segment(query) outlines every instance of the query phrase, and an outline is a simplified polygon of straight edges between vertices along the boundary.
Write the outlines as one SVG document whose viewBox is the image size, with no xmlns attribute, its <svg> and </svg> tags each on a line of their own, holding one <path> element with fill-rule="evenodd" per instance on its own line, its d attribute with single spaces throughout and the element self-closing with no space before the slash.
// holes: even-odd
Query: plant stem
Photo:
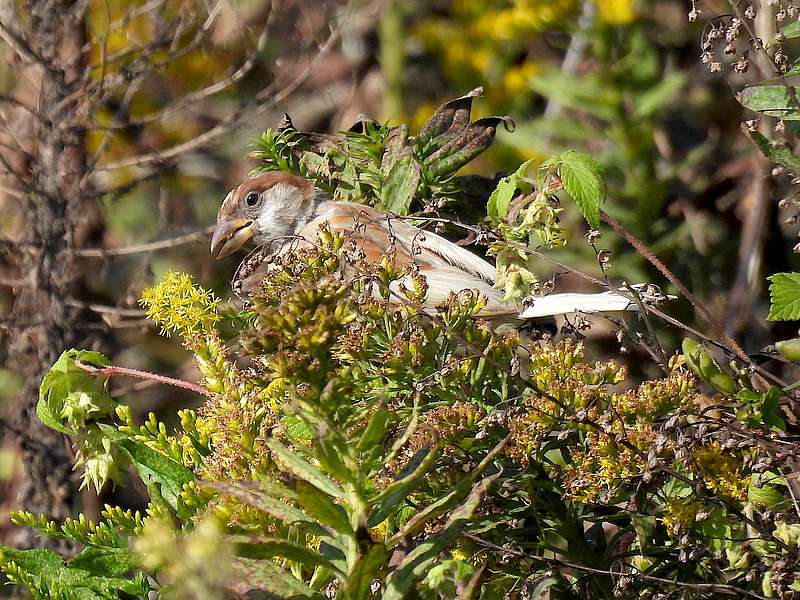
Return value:
<svg viewBox="0 0 800 600">
<path fill-rule="evenodd" d="M 98 367 L 76 360 L 75 364 L 88 373 L 95 376 L 102 376 L 121 375 L 140 379 L 153 381 L 192 391 L 206 397 L 212 397 L 212 393 L 200 385 L 183 380 L 162 375 L 146 371 L 116 366 Z"/>
</svg>

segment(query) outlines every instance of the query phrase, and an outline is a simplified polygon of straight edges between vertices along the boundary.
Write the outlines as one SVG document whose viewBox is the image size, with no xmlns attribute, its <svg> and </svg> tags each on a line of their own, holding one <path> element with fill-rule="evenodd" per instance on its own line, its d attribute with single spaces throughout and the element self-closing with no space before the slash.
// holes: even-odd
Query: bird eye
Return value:
<svg viewBox="0 0 800 600">
<path fill-rule="evenodd" d="M 245 198 L 245 201 L 248 206 L 251 207 L 255 206 L 258 202 L 259 198 L 259 195 L 255 192 L 249 192 Z"/>
</svg>

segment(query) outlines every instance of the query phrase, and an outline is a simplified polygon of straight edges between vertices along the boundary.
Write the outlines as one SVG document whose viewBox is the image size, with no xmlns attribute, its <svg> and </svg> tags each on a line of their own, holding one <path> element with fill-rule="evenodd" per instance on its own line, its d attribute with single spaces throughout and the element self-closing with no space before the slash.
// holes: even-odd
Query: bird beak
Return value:
<svg viewBox="0 0 800 600">
<path fill-rule="evenodd" d="M 242 247 L 248 241 L 253 237 L 253 228 L 254 222 L 249 219 L 226 219 L 217 223 L 211 239 L 210 252 L 215 258 L 220 259 L 230 255 Z"/>
</svg>

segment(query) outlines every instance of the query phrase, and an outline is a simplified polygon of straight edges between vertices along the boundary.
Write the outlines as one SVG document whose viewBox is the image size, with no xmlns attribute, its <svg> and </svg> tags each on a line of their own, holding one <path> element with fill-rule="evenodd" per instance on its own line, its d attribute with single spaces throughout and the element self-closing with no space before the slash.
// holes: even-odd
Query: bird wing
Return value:
<svg viewBox="0 0 800 600">
<path fill-rule="evenodd" d="M 436 234 L 422 230 L 397 217 L 388 216 L 368 206 L 346 203 L 329 202 L 322 206 L 318 216 L 301 230 L 300 235 L 304 240 L 313 240 L 320 225 L 327 222 L 332 231 L 342 232 L 354 240 L 369 262 L 378 262 L 390 249 L 394 250 L 396 265 L 401 268 L 416 264 L 425 276 L 428 286 L 428 294 L 424 305 L 433 307 L 446 300 L 451 292 L 476 289 L 487 298 L 488 304 L 481 313 L 486 316 L 513 314 L 517 312 L 517 307 L 502 300 L 502 293 L 493 287 L 496 277 L 496 270 L 491 264 L 465 249 Z"/>
</svg>

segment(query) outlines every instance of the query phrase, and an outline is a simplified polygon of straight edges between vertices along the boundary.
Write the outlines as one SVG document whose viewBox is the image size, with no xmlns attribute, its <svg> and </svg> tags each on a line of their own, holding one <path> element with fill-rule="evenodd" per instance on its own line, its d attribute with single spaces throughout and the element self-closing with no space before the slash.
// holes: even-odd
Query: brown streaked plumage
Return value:
<svg viewBox="0 0 800 600">
<path fill-rule="evenodd" d="M 466 289 L 477 290 L 489 301 L 482 313 L 486 316 L 518 315 L 521 319 L 577 312 L 606 312 L 636 309 L 636 305 L 623 295 L 613 292 L 590 294 L 553 294 L 538 300 L 520 314 L 517 306 L 504 301 L 502 293 L 494 287 L 496 272 L 494 266 L 476 255 L 436 234 L 422 230 L 397 217 L 386 215 L 368 206 L 351 203 L 330 201 L 326 194 L 304 178 L 278 172 L 268 172 L 247 180 L 227 195 L 219 210 L 217 224 L 211 242 L 211 254 L 218 258 L 230 255 L 252 239 L 258 246 L 277 243 L 276 254 L 287 252 L 304 243 L 313 243 L 320 225 L 326 222 L 333 231 L 344 233 L 358 245 L 368 261 L 378 262 L 389 250 L 393 250 L 398 266 L 416 265 L 429 284 L 426 306 L 433 307 L 445 300 L 450 293 Z"/>
</svg>

